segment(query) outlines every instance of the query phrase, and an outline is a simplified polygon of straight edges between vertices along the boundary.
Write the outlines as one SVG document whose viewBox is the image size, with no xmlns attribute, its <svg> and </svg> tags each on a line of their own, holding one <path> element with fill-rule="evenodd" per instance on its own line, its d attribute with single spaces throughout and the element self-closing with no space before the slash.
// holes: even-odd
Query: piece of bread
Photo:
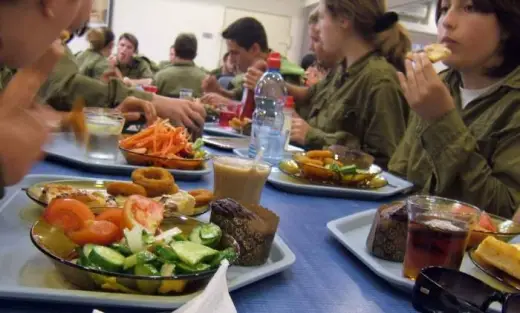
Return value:
<svg viewBox="0 0 520 313">
<path fill-rule="evenodd" d="M 517 279 L 520 280 L 520 245 L 512 245 L 499 240 L 489 235 L 479 246 L 475 252 L 476 255 L 487 263 L 495 267 Z"/>
<path fill-rule="evenodd" d="M 452 53 L 450 49 L 443 45 L 441 44 L 436 43 L 425 46 L 423 50 L 417 51 L 416 52 L 416 53 L 421 52 L 425 52 L 432 63 L 435 63 L 443 60 L 450 56 Z M 407 58 L 411 60 L 413 59 L 413 53 L 411 52 L 407 54 Z"/>
</svg>

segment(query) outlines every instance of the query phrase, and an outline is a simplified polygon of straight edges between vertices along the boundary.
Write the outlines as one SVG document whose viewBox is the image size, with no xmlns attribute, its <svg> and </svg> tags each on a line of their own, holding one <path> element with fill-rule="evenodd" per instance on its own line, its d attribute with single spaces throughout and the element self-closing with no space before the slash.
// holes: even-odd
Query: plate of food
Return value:
<svg viewBox="0 0 520 313">
<path fill-rule="evenodd" d="M 215 136 L 232 137 L 236 137 L 240 138 L 243 137 L 248 137 L 244 135 L 237 132 L 230 126 L 222 126 L 218 124 L 220 123 L 206 123 L 204 126 L 204 133 L 208 135 Z"/>
<path fill-rule="evenodd" d="M 499 240 L 493 236 L 489 236 L 480 243 L 477 248 L 470 251 L 469 254 L 470 258 L 474 264 L 486 274 L 500 282 L 516 290 L 516 292 L 520 292 L 520 244 L 513 244 Z"/>
<path fill-rule="evenodd" d="M 234 117 L 229 123 L 230 127 L 237 133 L 246 136 L 251 136 L 251 131 L 252 123 L 251 119 L 247 118 L 239 119 L 241 118 Z"/>
<path fill-rule="evenodd" d="M 167 223 L 163 222 L 164 205 L 139 195 L 133 195 L 127 199 L 123 209 L 109 209 L 97 215 L 86 205 L 75 199 L 55 199 L 45 210 L 41 219 L 34 223 L 30 232 L 31 241 L 54 265 L 59 273 L 74 285 L 85 290 L 101 290 L 134 294 L 154 294 L 158 295 L 179 294 L 196 291 L 214 274 L 223 260 L 227 260 L 232 264 L 238 259 L 240 248 L 236 240 L 213 223 L 204 223 L 185 217 L 170 218 Z"/>
<path fill-rule="evenodd" d="M 272 184 L 281 189 L 291 192 L 324 196 L 345 197 L 357 197 L 380 198 L 408 192 L 412 188 L 412 184 L 391 174 L 383 172 L 381 168 L 373 163 L 374 157 L 358 150 L 334 149 L 337 151 L 329 150 L 319 150 L 293 153 L 291 159 L 285 159 L 279 163 L 278 168 L 274 168 L 268 180 Z"/>
<path fill-rule="evenodd" d="M 405 257 L 408 226 L 405 200 L 386 204 L 377 209 L 365 211 L 329 222 L 327 226 L 330 233 L 335 238 L 357 258 L 377 275 L 395 287 L 408 292 L 412 292 L 414 285 L 414 281 L 404 276 L 404 267 L 403 262 Z M 510 292 L 515 290 L 492 278 L 480 270 L 471 260 L 469 254 L 465 254 L 460 266 L 460 270 L 481 280 L 496 289 Z"/>
<path fill-rule="evenodd" d="M 96 212 L 102 211 L 106 208 L 122 208 L 129 197 L 135 195 L 148 197 L 165 206 L 165 216 L 169 218 L 179 214 L 187 216 L 196 216 L 206 213 L 209 209 L 208 203 L 214 198 L 211 191 L 203 189 L 187 191 L 180 190 L 171 174 L 163 168 L 143 168 L 134 171 L 131 176 L 132 182 L 96 180 L 64 180 L 40 182 L 29 186 L 26 191 L 28 197 L 42 206 L 47 206 L 55 199 L 65 198 L 78 200 Z"/>
<path fill-rule="evenodd" d="M 200 170 L 204 168 L 206 163 L 209 159 L 208 153 L 202 149 L 204 144 L 203 140 L 199 138 L 194 143 L 190 141 L 191 136 L 185 127 L 174 127 L 166 120 L 161 120 L 146 129 L 134 135 L 127 137 L 119 141 L 119 147 L 128 164 L 140 166 L 150 166 L 161 167 L 169 169 L 186 170 Z"/>
</svg>

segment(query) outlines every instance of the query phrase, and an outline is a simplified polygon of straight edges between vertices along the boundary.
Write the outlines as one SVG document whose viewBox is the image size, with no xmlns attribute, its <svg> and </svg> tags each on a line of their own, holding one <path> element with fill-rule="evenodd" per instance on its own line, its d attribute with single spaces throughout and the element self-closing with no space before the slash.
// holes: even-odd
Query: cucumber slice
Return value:
<svg viewBox="0 0 520 313">
<path fill-rule="evenodd" d="M 180 229 L 176 227 L 174 228 L 162 233 L 159 235 L 155 237 L 155 241 L 163 241 L 166 243 L 170 243 L 176 235 L 182 234 L 182 230 L 180 230 Z"/>
<path fill-rule="evenodd" d="M 82 249 L 82 251 L 85 257 L 88 258 L 89 258 L 91 252 L 96 245 L 92 244 L 86 244 Z"/>
<path fill-rule="evenodd" d="M 211 247 L 215 247 L 220 241 L 222 234 L 220 227 L 212 223 L 200 225 L 194 228 L 191 233 L 189 237 L 190 241 Z"/>
<path fill-rule="evenodd" d="M 159 258 L 163 259 L 167 261 L 176 261 L 179 259 L 177 255 L 172 248 L 164 245 L 158 245 L 156 246 L 155 247 L 155 251 Z"/>
<path fill-rule="evenodd" d="M 192 231 L 189 236 L 189 240 L 196 243 L 202 244 L 202 240 L 200 236 L 200 232 L 202 227 L 201 225 L 197 226 L 192 230 Z"/>
<path fill-rule="evenodd" d="M 187 274 L 191 274 L 207 270 L 208 270 L 212 267 L 209 265 L 204 263 L 200 263 L 194 266 L 181 262 L 176 265 L 176 271 L 180 273 Z"/>
<path fill-rule="evenodd" d="M 144 264 L 149 263 L 157 259 L 156 255 L 148 251 L 142 251 L 138 253 L 137 253 L 125 258 L 123 265 L 123 269 L 126 270 L 135 266 L 139 264 Z"/>
<path fill-rule="evenodd" d="M 174 264 L 166 263 L 164 264 L 163 264 L 160 271 L 160 275 L 166 277 L 168 277 L 173 276 L 173 275 L 175 271 L 175 266 Z"/>
<path fill-rule="evenodd" d="M 184 234 L 180 234 L 173 237 L 174 242 L 175 241 L 187 241 L 188 239 Z"/>
<path fill-rule="evenodd" d="M 143 241 L 142 234 L 143 230 L 142 227 L 136 225 L 132 229 L 132 230 L 125 229 L 124 231 L 124 235 L 126 240 L 126 242 L 132 253 L 137 253 L 145 249 L 144 243 Z"/>
<path fill-rule="evenodd" d="M 342 175 L 355 174 L 357 169 L 356 165 L 347 165 L 349 166 L 344 166 L 339 169 L 340 174 Z"/>
<path fill-rule="evenodd" d="M 181 261 L 182 261 L 189 265 L 194 266 L 203 261 L 207 259 L 212 259 L 218 252 L 218 251 L 200 244 L 195 243 L 190 241 L 183 241 L 179 242 L 175 242 L 170 245 Z"/>
<path fill-rule="evenodd" d="M 117 251 L 126 257 L 132 255 L 132 252 L 128 246 L 120 243 L 114 243 L 109 247 Z"/>
<path fill-rule="evenodd" d="M 160 286 L 161 282 L 160 281 L 146 280 L 137 280 L 136 285 L 140 291 L 146 294 L 154 294 Z M 149 264 L 137 264 L 134 270 L 134 274 L 140 276 L 159 276 L 160 274 L 155 267 Z"/>
<path fill-rule="evenodd" d="M 109 271 L 116 272 L 122 269 L 125 261 L 125 257 L 118 252 L 114 250 L 107 247 L 99 246 L 95 246 L 92 250 L 89 255 L 89 260 L 94 264 L 105 270 Z"/>
<path fill-rule="evenodd" d="M 91 244 L 87 244 L 81 248 L 78 248 L 77 251 L 79 253 L 79 257 L 80 256 L 78 265 L 84 266 L 88 267 L 90 264 L 89 256 L 92 250 L 95 245 Z"/>
</svg>

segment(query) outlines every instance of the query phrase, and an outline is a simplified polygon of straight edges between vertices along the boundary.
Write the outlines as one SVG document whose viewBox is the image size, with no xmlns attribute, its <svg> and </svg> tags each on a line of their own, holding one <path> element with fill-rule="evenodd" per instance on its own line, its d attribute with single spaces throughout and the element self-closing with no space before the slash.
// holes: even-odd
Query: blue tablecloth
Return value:
<svg viewBox="0 0 520 313">
<path fill-rule="evenodd" d="M 379 207 L 380 203 L 376 202 L 312 197 L 289 194 L 279 191 L 268 185 L 263 192 L 262 204 L 276 212 L 281 219 L 278 233 L 286 242 L 296 255 L 297 260 L 291 269 L 231 293 L 238 312 L 250 313 L 337 312 L 414 312 L 408 295 L 396 290 L 384 281 L 376 276 L 328 234 L 326 223 L 332 220 L 368 209 Z M 39 312 L 62 313 L 92 313 L 92 307 L 83 307 L 66 304 L 56 304 L 15 301 L 0 299 L 0 313 L 34 313 Z M 42 162 L 33 167 L 32 174 L 52 174 L 93 177 L 94 175 L 49 162 Z M 179 182 L 180 188 L 212 188 L 213 181 L 212 176 L 198 182 Z M 98 308 L 107 313 L 145 313 L 150 311 L 112 308 Z M 95 177 L 116 179 L 125 177 L 95 175 Z"/>
</svg>

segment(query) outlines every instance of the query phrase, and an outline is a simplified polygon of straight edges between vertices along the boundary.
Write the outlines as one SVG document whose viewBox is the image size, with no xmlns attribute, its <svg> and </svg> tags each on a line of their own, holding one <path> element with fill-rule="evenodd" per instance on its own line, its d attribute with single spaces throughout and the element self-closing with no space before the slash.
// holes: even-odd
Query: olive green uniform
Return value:
<svg viewBox="0 0 520 313">
<path fill-rule="evenodd" d="M 167 68 L 171 67 L 172 65 L 171 61 L 161 61 L 160 63 L 159 61 L 158 67 L 158 71 L 156 73 Z"/>
<path fill-rule="evenodd" d="M 282 56 L 280 71 L 285 81 L 285 82 L 301 86 L 305 72 L 300 66 L 291 62 L 285 57 Z M 233 94 L 233 99 L 239 101 L 242 99 L 243 92 L 244 74 L 239 74 L 232 80 L 230 88 Z"/>
<path fill-rule="evenodd" d="M 308 113 L 305 119 L 310 127 L 305 139 L 305 149 L 321 149 L 327 146 L 338 144 L 360 149 L 374 156 L 378 165 L 385 168 L 403 136 L 405 132 L 409 113 L 409 107 L 401 90 L 395 68 L 376 52 L 371 52 L 347 68 L 344 60 L 331 74 L 318 84 L 310 88 L 308 97 L 313 100 L 309 108 L 300 109 Z"/>
<path fill-rule="evenodd" d="M 145 57 L 141 56 L 136 56 L 130 63 L 125 65 L 123 64 L 118 64 L 118 67 L 124 77 L 129 77 L 127 78 L 136 80 L 141 79 L 153 78 L 154 74 L 151 68 L 151 61 Z"/>
<path fill-rule="evenodd" d="M 412 114 L 408 131 L 389 164 L 390 170 L 406 178 L 415 184 L 422 192 L 460 200 L 477 206 L 483 210 L 509 218 L 513 216 L 520 203 L 520 67 L 514 71 L 501 83 L 499 88 L 474 100 L 462 109 L 460 93 L 461 79 L 457 72 L 450 70 L 442 75 L 455 101 L 456 109 L 434 122 L 427 122 L 416 115 Z"/>
<path fill-rule="evenodd" d="M 107 69 L 108 69 L 109 65 L 107 58 L 91 49 L 88 49 L 78 55 L 76 59 L 79 69 L 79 73 L 86 76 L 96 79 L 100 79 Z"/>
<path fill-rule="evenodd" d="M 206 72 L 196 66 L 193 61 L 175 61 L 173 65 L 170 67 L 157 73 L 154 80 L 154 84 L 158 89 L 158 94 L 169 97 L 179 97 L 180 91 L 182 89 L 191 89 L 193 92 L 193 96 L 197 98 L 202 96 L 203 91 L 202 88 L 202 82 L 206 76 Z"/>
<path fill-rule="evenodd" d="M 50 94 L 51 96 L 47 102 L 57 110 L 68 111 L 72 108 L 74 101 L 80 97 L 84 98 L 87 106 L 96 107 L 114 107 L 123 101 L 126 97 L 131 96 L 150 101 L 154 95 L 126 87 L 119 79 L 111 79 L 108 84 L 92 78 L 79 74 L 79 68 L 71 51 L 67 48 L 66 53 L 58 63 L 47 81 L 42 88 L 42 93 Z"/>
</svg>

